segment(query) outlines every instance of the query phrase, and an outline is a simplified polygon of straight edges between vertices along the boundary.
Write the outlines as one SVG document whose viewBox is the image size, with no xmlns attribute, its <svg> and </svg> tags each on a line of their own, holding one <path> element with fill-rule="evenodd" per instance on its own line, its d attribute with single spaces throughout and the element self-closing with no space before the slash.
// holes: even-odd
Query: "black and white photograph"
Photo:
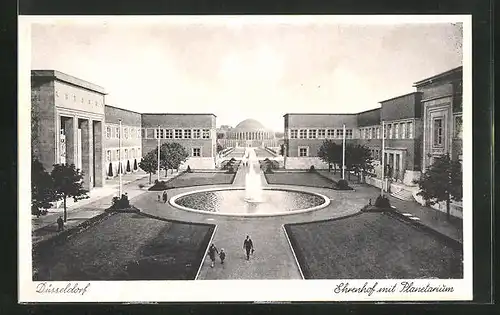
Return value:
<svg viewBox="0 0 500 315">
<path fill-rule="evenodd" d="M 348 16 L 19 16 L 19 141 L 20 165 L 32 166 L 20 168 L 19 219 L 19 300 L 24 302 L 333 301 L 447 301 L 472 299 L 472 104 L 471 16 L 436 15 Z"/>
</svg>

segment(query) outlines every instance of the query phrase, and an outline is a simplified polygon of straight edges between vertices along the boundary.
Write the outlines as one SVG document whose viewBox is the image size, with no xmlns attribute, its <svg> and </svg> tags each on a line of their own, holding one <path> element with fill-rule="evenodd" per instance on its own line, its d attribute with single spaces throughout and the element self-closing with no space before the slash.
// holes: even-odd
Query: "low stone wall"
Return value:
<svg viewBox="0 0 500 315">
<path fill-rule="evenodd" d="M 463 219 L 463 213 L 462 204 L 460 203 L 456 203 L 452 202 L 450 205 L 450 215 Z M 446 207 L 446 202 L 443 202 L 429 206 L 432 208 L 438 211 L 445 213 L 447 212 Z M 418 191 L 413 193 L 413 196 L 416 201 L 417 202 L 422 205 L 425 205 L 425 201 L 422 197 L 417 195 Z"/>
<path fill-rule="evenodd" d="M 216 167 L 215 162 L 215 158 L 211 157 L 189 157 L 178 169 L 183 170 L 187 169 L 188 164 L 189 165 L 191 169 L 215 169 Z"/>
<path fill-rule="evenodd" d="M 285 157 L 284 164 L 285 168 L 288 169 L 308 169 L 312 166 L 313 166 L 317 169 L 328 169 L 328 164 L 324 162 L 318 157 Z"/>
</svg>

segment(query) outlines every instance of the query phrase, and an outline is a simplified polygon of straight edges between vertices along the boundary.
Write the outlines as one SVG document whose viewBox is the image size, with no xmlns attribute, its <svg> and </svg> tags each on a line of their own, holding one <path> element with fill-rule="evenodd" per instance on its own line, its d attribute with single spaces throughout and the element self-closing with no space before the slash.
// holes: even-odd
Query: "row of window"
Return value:
<svg viewBox="0 0 500 315">
<path fill-rule="evenodd" d="M 440 147 L 444 146 L 444 117 L 440 116 L 442 117 L 437 117 L 433 119 L 432 126 L 432 135 L 433 137 L 432 142 L 434 147 Z M 454 117 L 454 125 L 453 138 L 462 138 L 462 115 L 458 115 Z"/>
<path fill-rule="evenodd" d="M 156 128 L 152 129 L 146 129 L 145 134 L 146 139 L 150 138 L 161 139 L 211 139 L 211 134 L 210 129 L 171 129 Z M 153 135 L 153 129 L 154 131 L 154 138 Z"/>
<path fill-rule="evenodd" d="M 141 158 L 141 148 L 124 148 L 126 149 L 122 149 L 122 154 L 121 158 L 122 160 L 132 158 Z M 114 150 L 107 150 L 106 153 L 106 161 L 108 162 L 115 161 L 119 161 L 120 159 L 120 152 L 119 148 Z"/>
<path fill-rule="evenodd" d="M 87 100 L 83 97 L 82 98 L 81 96 L 80 101 L 83 105 L 86 101 L 89 105 L 95 104 L 93 105 L 102 107 L 103 105 L 104 104 L 100 101 L 96 100 L 93 101 L 89 99 Z M 78 100 L 77 96 L 74 94 L 72 94 L 71 97 L 73 101 L 73 102 L 77 102 Z M 70 97 L 69 93 L 65 93 L 64 96 L 65 100 L 69 100 L 70 98 Z M 57 89 L 55 92 L 57 98 L 59 98 L 59 92 Z"/>
<path fill-rule="evenodd" d="M 385 139 L 412 139 L 414 135 L 413 134 L 413 122 L 409 121 L 405 122 L 389 123 L 384 124 Z M 381 133 L 380 131 L 382 127 L 378 126 L 376 127 L 370 127 L 360 128 L 360 139 L 381 139 Z"/>
<path fill-rule="evenodd" d="M 128 138 L 135 139 L 140 139 L 141 137 L 141 128 L 127 127 L 122 126 L 122 134 L 123 138 L 128 139 Z M 109 139 L 118 139 L 120 136 L 120 130 L 119 126 L 106 126 L 106 138 Z"/>
<path fill-rule="evenodd" d="M 337 138 L 343 138 L 343 129 L 290 129 L 290 139 L 296 139 L 298 138 L 303 139 L 314 139 Z M 346 129 L 346 138 L 353 138 L 353 129 Z"/>
</svg>

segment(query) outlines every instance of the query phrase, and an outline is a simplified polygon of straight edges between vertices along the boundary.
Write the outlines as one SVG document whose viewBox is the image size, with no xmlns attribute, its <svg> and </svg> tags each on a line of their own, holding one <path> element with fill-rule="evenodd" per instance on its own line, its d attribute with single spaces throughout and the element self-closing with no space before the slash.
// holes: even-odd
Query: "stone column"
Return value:
<svg viewBox="0 0 500 315">
<path fill-rule="evenodd" d="M 104 163 L 105 157 L 103 145 L 103 123 L 100 121 L 94 121 L 93 126 L 94 150 L 93 154 L 94 156 L 94 170 L 95 168 L 94 182 L 96 187 L 104 187 L 104 181 L 106 174 L 106 169 L 107 163 Z"/>
<path fill-rule="evenodd" d="M 93 155 L 92 157 L 93 148 L 91 139 L 93 139 L 91 127 L 92 121 L 87 119 L 83 119 L 81 123 L 81 137 L 82 141 L 81 145 L 82 163 L 83 183 L 84 189 L 90 190 L 93 186 Z"/>
<path fill-rule="evenodd" d="M 77 130 L 78 126 L 76 117 L 62 117 L 58 118 L 64 120 L 64 127 L 66 146 L 66 162 L 68 165 L 72 164 L 76 164 L 76 156 L 77 148 L 76 150 Z"/>
</svg>

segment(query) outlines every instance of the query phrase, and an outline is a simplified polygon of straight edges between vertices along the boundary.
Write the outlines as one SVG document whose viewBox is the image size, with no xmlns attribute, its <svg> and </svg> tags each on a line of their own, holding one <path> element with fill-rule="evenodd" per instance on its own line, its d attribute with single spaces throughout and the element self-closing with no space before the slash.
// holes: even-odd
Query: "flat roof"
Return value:
<svg viewBox="0 0 500 315">
<path fill-rule="evenodd" d="M 122 108 L 119 107 L 106 104 L 105 107 L 109 107 L 121 110 L 130 112 L 142 115 L 141 113 L 134 111 Z"/>
<path fill-rule="evenodd" d="M 363 112 L 358 112 L 357 115 L 370 112 L 373 111 L 380 110 L 381 108 L 382 107 L 378 107 L 373 109 L 362 111 Z"/>
<path fill-rule="evenodd" d="M 283 115 L 283 117 L 289 115 L 326 115 L 324 116 L 329 115 L 357 115 L 357 113 L 287 113 Z"/>
<path fill-rule="evenodd" d="M 107 94 L 104 88 L 100 86 L 95 84 L 75 77 L 56 70 L 31 70 L 31 77 L 48 77 L 82 88 L 95 92 L 105 95 Z"/>
<path fill-rule="evenodd" d="M 215 114 L 211 113 L 142 113 L 142 115 L 210 115 L 216 117 L 218 117 Z"/>
<path fill-rule="evenodd" d="M 421 94 L 423 92 L 417 91 L 413 91 L 415 92 L 412 92 L 405 94 L 399 96 L 393 97 L 392 98 L 381 101 L 378 103 L 382 103 L 386 102 L 400 98 L 405 97 L 411 95 Z"/>
<path fill-rule="evenodd" d="M 438 80 L 455 73 L 458 72 L 462 71 L 463 66 L 460 66 L 449 70 L 430 77 L 424 79 L 416 82 L 413 85 L 413 87 L 417 87 L 429 84 L 433 82 L 434 81 Z"/>
</svg>

